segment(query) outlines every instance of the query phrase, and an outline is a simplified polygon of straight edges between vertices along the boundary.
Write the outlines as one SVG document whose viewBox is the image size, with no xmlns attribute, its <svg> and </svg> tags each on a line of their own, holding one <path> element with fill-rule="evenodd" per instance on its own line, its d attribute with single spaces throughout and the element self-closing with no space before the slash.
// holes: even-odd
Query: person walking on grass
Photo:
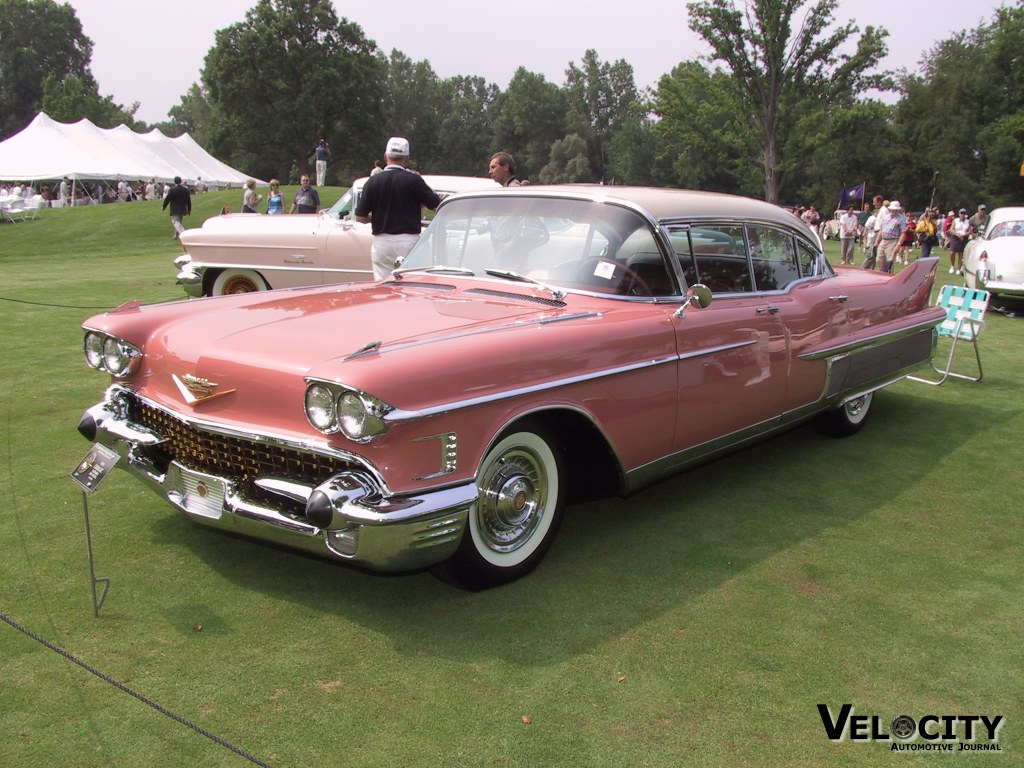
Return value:
<svg viewBox="0 0 1024 768">
<path fill-rule="evenodd" d="M 165 196 L 162 208 L 166 210 L 170 206 L 170 218 L 175 231 L 173 236 L 177 241 L 184 230 L 182 218 L 191 214 L 191 195 L 187 187 L 183 186 L 181 176 L 175 176 L 173 185 Z"/>
</svg>

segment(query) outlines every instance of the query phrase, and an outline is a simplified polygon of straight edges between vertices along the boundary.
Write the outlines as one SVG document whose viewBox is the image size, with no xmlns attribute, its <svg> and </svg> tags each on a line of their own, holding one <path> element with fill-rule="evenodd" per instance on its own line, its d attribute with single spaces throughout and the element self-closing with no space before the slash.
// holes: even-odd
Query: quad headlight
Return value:
<svg viewBox="0 0 1024 768">
<path fill-rule="evenodd" d="M 312 381 L 307 386 L 304 401 L 305 412 L 308 421 L 318 431 L 328 434 L 340 432 L 353 441 L 365 442 L 387 431 L 387 425 L 384 418 L 393 408 L 373 397 L 332 383 Z"/>
<path fill-rule="evenodd" d="M 84 355 L 87 363 L 92 368 L 103 371 L 117 377 L 123 377 L 131 374 L 137 366 L 138 362 L 142 355 L 141 351 L 133 345 L 119 338 L 106 334 L 94 331 L 87 331 L 84 339 L 83 346 Z"/>
<path fill-rule="evenodd" d="M 305 410 L 307 418 L 312 426 L 321 432 L 330 433 L 338 431 L 338 427 L 336 394 L 329 387 L 315 383 L 307 387 L 305 398 Z"/>
</svg>

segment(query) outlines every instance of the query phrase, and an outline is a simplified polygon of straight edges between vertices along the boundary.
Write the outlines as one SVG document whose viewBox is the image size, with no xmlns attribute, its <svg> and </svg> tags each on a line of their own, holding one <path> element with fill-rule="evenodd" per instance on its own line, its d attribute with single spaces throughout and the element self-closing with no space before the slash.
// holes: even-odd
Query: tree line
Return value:
<svg viewBox="0 0 1024 768">
<path fill-rule="evenodd" d="M 155 127 L 174 137 L 186 131 L 217 157 L 255 176 L 294 181 L 311 167 L 313 145 L 324 136 L 333 148 L 327 183 L 344 185 L 368 172 L 389 135 L 403 135 L 413 144 L 414 164 L 421 172 L 482 175 L 491 154 L 500 148 L 514 154 L 520 176 L 538 183 L 595 182 L 683 187 L 743 194 L 783 204 L 815 203 L 829 211 L 843 188 L 866 182 L 869 195 L 877 192 L 919 209 L 933 200 L 944 207 L 1005 204 L 1021 200 L 1024 142 L 1024 2 L 998 9 L 991 20 L 954 35 L 924 52 L 919 72 L 883 72 L 878 65 L 887 53 L 886 29 L 835 23 L 837 0 L 703 0 L 688 3 L 691 30 L 709 45 L 708 57 L 682 61 L 649 90 L 638 89 L 628 61 L 603 62 L 593 49 L 568 64 L 562 85 L 521 66 L 504 90 L 478 76 L 438 77 L 427 60 L 415 61 L 396 49 L 384 54 L 356 23 L 337 16 L 330 0 L 258 0 L 241 21 L 218 31 L 197 81 L 169 112 L 167 121 L 150 126 L 133 119 L 139 104 L 124 107 L 101 95 L 89 70 L 92 45 L 70 7 L 50 0 L 0 0 L 0 138 L 20 130 L 40 109 L 66 123 L 86 117 L 104 128 L 124 122 L 139 131 Z"/>
</svg>

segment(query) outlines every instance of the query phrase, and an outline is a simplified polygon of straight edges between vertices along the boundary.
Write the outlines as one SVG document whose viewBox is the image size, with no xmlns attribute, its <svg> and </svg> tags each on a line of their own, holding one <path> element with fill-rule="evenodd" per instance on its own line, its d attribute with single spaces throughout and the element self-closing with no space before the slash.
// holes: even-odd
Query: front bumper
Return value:
<svg viewBox="0 0 1024 768">
<path fill-rule="evenodd" d="M 182 513 L 202 524 L 383 572 L 413 571 L 441 562 L 455 553 L 478 492 L 474 482 L 413 495 L 388 495 L 371 473 L 358 467 L 342 471 L 317 484 L 267 473 L 246 482 L 198 469 L 176 459 L 160 460 L 169 441 L 152 429 L 128 419 L 121 396 L 113 389 L 114 395 L 85 411 L 78 427 L 84 437 L 113 449 L 123 459 L 118 464 Z M 247 492 L 251 488 L 259 489 L 255 497 Z"/>
<path fill-rule="evenodd" d="M 186 266 L 180 270 L 177 276 L 176 283 L 182 287 L 187 295 L 191 297 L 202 297 L 203 275 L 201 271 L 190 266 Z"/>
</svg>

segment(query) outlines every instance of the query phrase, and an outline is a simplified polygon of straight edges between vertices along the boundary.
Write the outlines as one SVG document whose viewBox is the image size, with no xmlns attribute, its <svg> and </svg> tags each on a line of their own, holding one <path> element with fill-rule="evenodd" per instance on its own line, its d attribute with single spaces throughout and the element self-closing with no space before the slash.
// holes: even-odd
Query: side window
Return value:
<svg viewBox="0 0 1024 768">
<path fill-rule="evenodd" d="M 802 241 L 798 241 L 798 253 L 800 269 L 800 273 L 802 277 L 817 276 L 823 274 L 824 267 L 820 256 L 811 246 Z"/>
<path fill-rule="evenodd" d="M 782 290 L 799 278 L 800 274 L 797 261 L 794 237 L 781 231 L 758 225 L 750 225 L 747 229 L 750 245 L 751 262 L 757 291 L 767 291 Z"/>
<path fill-rule="evenodd" d="M 698 282 L 696 266 L 690 238 L 690 228 L 686 226 L 667 226 L 671 245 L 680 265 L 686 284 L 691 286 Z"/>
<path fill-rule="evenodd" d="M 697 274 L 697 281 L 706 285 L 714 292 L 732 293 L 752 291 L 752 286 L 747 254 L 747 246 L 743 225 L 729 224 L 703 225 L 691 229 L 691 239 Z"/>
<path fill-rule="evenodd" d="M 747 245 L 743 226 L 736 224 L 702 224 L 697 225 L 668 227 L 669 237 L 680 263 L 682 271 L 688 285 L 702 283 L 716 293 L 734 293 L 753 291 L 747 255 Z"/>
</svg>

